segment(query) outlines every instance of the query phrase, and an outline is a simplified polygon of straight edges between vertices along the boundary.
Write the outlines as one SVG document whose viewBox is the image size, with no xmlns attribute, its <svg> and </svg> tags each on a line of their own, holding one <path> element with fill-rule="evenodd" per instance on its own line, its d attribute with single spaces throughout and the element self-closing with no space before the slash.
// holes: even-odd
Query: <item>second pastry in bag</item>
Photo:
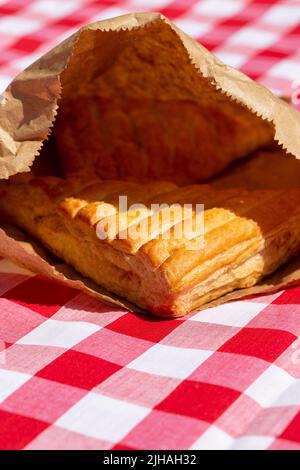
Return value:
<svg viewBox="0 0 300 470">
<path fill-rule="evenodd" d="M 57 117 L 56 128 L 56 136 L 65 175 L 80 174 L 90 178 L 96 174 L 99 178 L 140 179 L 165 179 L 181 184 L 187 184 L 193 182 L 203 182 L 217 174 L 233 162 L 247 155 L 258 148 L 270 143 L 273 135 L 272 126 L 233 102 L 217 101 L 203 104 L 186 100 L 165 100 L 104 98 L 96 94 L 79 96 L 63 102 Z"/>
</svg>

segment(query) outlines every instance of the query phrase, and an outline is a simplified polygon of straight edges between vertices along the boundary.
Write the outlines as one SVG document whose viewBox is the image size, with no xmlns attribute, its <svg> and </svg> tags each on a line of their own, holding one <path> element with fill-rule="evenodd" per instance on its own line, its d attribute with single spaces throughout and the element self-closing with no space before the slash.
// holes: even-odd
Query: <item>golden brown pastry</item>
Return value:
<svg viewBox="0 0 300 470">
<path fill-rule="evenodd" d="M 65 180 L 53 177 L 28 178 L 27 182 L 0 182 L 0 213 L 7 219 L 36 237 L 54 253 L 72 265 L 81 273 L 112 292 L 159 316 L 177 316 L 182 315 L 201 305 L 237 288 L 252 286 L 300 250 L 300 190 L 267 190 L 251 191 L 234 189 L 218 190 L 208 185 L 194 185 L 178 188 L 173 183 L 158 182 L 141 185 L 132 182 L 110 181 L 95 181 L 89 184 L 75 177 Z M 196 203 L 204 203 L 204 241 L 197 227 L 195 210 L 185 213 L 173 211 L 174 204 L 193 204 L 193 209 Z M 128 204 L 141 203 L 145 206 L 126 212 L 118 212 L 118 195 L 128 195 Z M 173 205 L 168 209 L 166 205 L 159 210 L 159 225 L 151 224 L 154 214 L 153 203 Z M 187 230 L 180 236 L 178 229 L 184 218 L 189 222 Z M 108 227 L 107 237 L 100 240 Z"/>
<path fill-rule="evenodd" d="M 236 166 L 217 178 L 213 183 L 217 188 L 232 188 L 243 187 L 249 189 L 279 189 L 300 188 L 300 161 L 290 154 L 286 154 L 283 150 L 276 149 L 255 152 L 251 157 L 253 158 L 239 162 Z"/>
<path fill-rule="evenodd" d="M 79 173 L 88 177 L 96 175 L 102 179 L 164 179 L 181 184 L 205 181 L 221 171 L 234 161 L 271 142 L 273 135 L 272 127 L 239 105 L 222 100 L 199 103 L 188 99 L 174 100 L 143 99 L 103 97 L 87 94 L 63 101 L 58 114 L 56 124 L 56 137 L 65 175 L 75 174 Z"/>
</svg>

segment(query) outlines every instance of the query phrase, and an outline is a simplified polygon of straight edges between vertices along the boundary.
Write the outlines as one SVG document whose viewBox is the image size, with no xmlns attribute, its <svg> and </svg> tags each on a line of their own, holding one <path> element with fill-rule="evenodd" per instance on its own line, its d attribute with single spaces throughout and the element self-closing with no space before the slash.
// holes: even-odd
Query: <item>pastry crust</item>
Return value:
<svg viewBox="0 0 300 470">
<path fill-rule="evenodd" d="M 37 238 L 54 253 L 72 265 L 81 273 L 112 292 L 159 316 L 180 316 L 234 289 L 252 286 L 264 276 L 272 272 L 300 250 L 300 190 L 263 190 L 251 191 L 236 189 L 219 190 L 207 185 L 194 185 L 180 188 L 169 182 L 157 182 L 141 185 L 136 183 L 120 181 L 94 181 L 90 184 L 79 178 L 62 179 L 54 177 L 44 177 L 36 178 L 29 176 L 27 182 L 17 181 L 0 182 L 0 213 L 9 221 L 24 229 Z M 149 228 L 154 215 L 152 203 L 164 203 L 171 204 L 204 204 L 204 239 L 199 231 L 193 231 L 196 214 L 194 208 L 185 218 L 191 223 L 190 229 L 179 237 L 176 229 L 186 216 L 165 207 L 158 212 L 169 216 L 151 230 L 146 231 L 140 230 L 143 224 Z M 145 207 L 124 212 L 118 212 L 118 195 L 127 195 L 129 203 L 143 203 Z M 105 239 L 99 239 L 99 228 L 110 226 L 113 216 L 117 222 Z M 122 236 L 127 229 L 127 238 Z"/>
<path fill-rule="evenodd" d="M 100 60 L 85 60 L 82 51 L 77 57 L 75 53 L 62 76 L 62 94 L 54 126 L 54 130 L 65 175 L 86 173 L 88 177 L 96 175 L 102 179 L 152 179 L 165 179 L 182 185 L 203 182 L 220 172 L 232 162 L 273 141 L 274 137 L 274 126 L 231 98 L 216 87 L 206 63 L 207 72 L 202 75 L 192 62 L 177 33 L 171 28 L 161 28 L 159 22 L 154 21 L 145 28 L 128 31 L 106 32 L 102 35 L 95 35 L 94 47 Z"/>
<path fill-rule="evenodd" d="M 241 162 L 213 182 L 216 187 L 223 188 L 243 187 L 249 189 L 281 189 L 300 188 L 300 161 L 290 154 L 286 154 L 284 150 L 277 149 L 269 150 L 255 152 L 248 160 Z"/>
<path fill-rule="evenodd" d="M 103 97 L 98 95 L 96 90 L 89 90 L 89 94 L 66 100 L 61 104 L 56 123 L 56 137 L 65 175 L 80 174 L 89 177 L 95 175 L 104 179 L 110 178 L 129 179 L 165 179 L 181 184 L 206 181 L 220 172 L 234 161 L 271 142 L 273 138 L 273 130 L 270 124 L 262 120 L 237 104 L 231 102 L 219 101 L 200 102 L 184 99 L 164 100 Z"/>
</svg>

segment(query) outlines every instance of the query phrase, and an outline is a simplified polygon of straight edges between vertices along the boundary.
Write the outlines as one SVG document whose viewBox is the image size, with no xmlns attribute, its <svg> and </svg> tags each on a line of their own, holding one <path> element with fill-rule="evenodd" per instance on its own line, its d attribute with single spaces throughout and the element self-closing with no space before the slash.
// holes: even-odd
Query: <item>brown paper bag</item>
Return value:
<svg viewBox="0 0 300 470">
<path fill-rule="evenodd" d="M 0 179 L 41 167 L 44 173 L 55 173 L 60 164 L 51 135 L 55 134 L 55 120 L 63 105 L 65 99 L 84 93 L 91 83 L 98 79 L 104 95 L 116 94 L 143 99 L 171 99 L 179 94 L 182 99 L 197 100 L 201 99 L 210 100 L 221 99 L 225 103 L 235 103 L 273 125 L 276 146 L 300 159 L 300 114 L 265 88 L 234 69 L 224 64 L 158 13 L 136 13 L 98 22 L 84 27 L 46 54 L 15 78 L 4 93 L 0 105 Z M 134 310 L 138 309 L 104 291 L 92 282 L 84 278 L 69 266 L 50 255 L 36 242 L 18 230 L 2 222 L 0 230 L 0 254 L 33 271 L 52 278 L 95 296 L 108 303 Z M 300 256 L 252 288 L 235 291 L 217 300 L 213 304 L 255 293 L 269 292 L 300 281 Z M 137 43 L 143 45 L 133 57 L 133 47 Z"/>
</svg>

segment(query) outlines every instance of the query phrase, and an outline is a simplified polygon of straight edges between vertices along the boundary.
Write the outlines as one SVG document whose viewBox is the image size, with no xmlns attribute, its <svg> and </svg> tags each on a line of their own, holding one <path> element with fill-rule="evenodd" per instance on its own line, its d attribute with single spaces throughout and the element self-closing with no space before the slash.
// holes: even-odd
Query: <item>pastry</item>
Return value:
<svg viewBox="0 0 300 470">
<path fill-rule="evenodd" d="M 181 187 L 163 181 L 143 184 L 112 180 L 87 182 L 79 178 L 33 177 L 28 175 L 28 181 L 0 181 L 0 213 L 7 220 L 22 228 L 38 239 L 55 254 L 72 265 L 82 274 L 110 291 L 159 316 L 180 316 L 235 289 L 254 285 L 263 277 L 275 270 L 300 250 L 300 190 L 260 190 L 252 191 L 236 189 L 219 190 L 209 185 L 193 185 Z M 194 204 L 204 204 L 204 211 L 200 212 L 204 226 L 204 235 L 196 223 L 198 214 Z M 128 197 L 128 211 L 119 211 L 119 194 Z M 178 236 L 183 220 L 188 221 L 187 229 Z M 174 210 L 183 206 L 189 204 L 187 213 Z M 153 204 L 166 204 L 156 213 Z M 158 213 L 158 225 L 150 224 Z M 129 207 L 132 203 L 141 203 L 139 207 Z"/>
<path fill-rule="evenodd" d="M 84 95 L 63 101 L 56 120 L 55 134 L 65 176 L 75 174 L 86 175 L 87 178 L 96 175 L 102 179 L 112 178 L 123 179 L 164 179 L 181 184 L 187 184 L 195 182 L 203 182 L 216 175 L 234 161 L 271 142 L 273 137 L 273 130 L 271 126 L 237 104 L 223 101 L 219 102 L 199 103 L 189 100 L 167 100 L 103 98 L 97 95 Z"/>
<path fill-rule="evenodd" d="M 224 188 L 243 187 L 249 189 L 279 189 L 300 188 L 300 161 L 294 158 L 291 154 L 287 154 L 284 150 L 275 149 L 273 150 L 257 151 L 247 160 L 239 162 L 236 166 L 217 178 L 213 183 L 217 188 Z"/>
</svg>

